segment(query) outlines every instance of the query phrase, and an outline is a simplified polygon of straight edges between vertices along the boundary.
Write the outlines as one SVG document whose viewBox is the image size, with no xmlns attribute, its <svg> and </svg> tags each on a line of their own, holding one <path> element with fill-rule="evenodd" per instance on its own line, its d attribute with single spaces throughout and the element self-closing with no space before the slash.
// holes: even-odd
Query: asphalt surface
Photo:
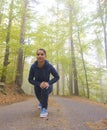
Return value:
<svg viewBox="0 0 107 130">
<path fill-rule="evenodd" d="M 51 97 L 50 100 L 52 99 L 52 103 L 49 104 L 48 112 L 49 112 L 48 118 L 41 118 L 39 117 L 40 113 L 40 110 L 37 109 L 37 105 L 38 103 L 36 99 L 34 98 L 28 100 L 23 102 L 11 104 L 12 105 L 0 106 L 0 130 L 92 130 L 85 124 L 88 122 L 95 122 L 100 120 L 107 119 L 107 108 L 93 104 L 91 104 L 87 102 L 83 102 L 78 100 L 66 98 L 58 97 Z M 98 129 L 101 130 L 107 130 L 107 128 L 103 129 Z"/>
<path fill-rule="evenodd" d="M 90 122 L 95 123 L 99 121 L 104 120 L 106 119 L 107 121 L 107 108 L 86 102 L 82 102 L 78 100 L 65 98 L 56 98 L 56 101 L 62 106 L 63 110 L 63 114 L 66 118 L 67 122 L 68 121 L 70 128 L 70 129 L 75 130 L 90 130 L 89 126 L 88 128 L 86 124 L 88 122 Z M 107 130 L 107 126 L 106 128 L 97 129 L 100 130 Z"/>
</svg>

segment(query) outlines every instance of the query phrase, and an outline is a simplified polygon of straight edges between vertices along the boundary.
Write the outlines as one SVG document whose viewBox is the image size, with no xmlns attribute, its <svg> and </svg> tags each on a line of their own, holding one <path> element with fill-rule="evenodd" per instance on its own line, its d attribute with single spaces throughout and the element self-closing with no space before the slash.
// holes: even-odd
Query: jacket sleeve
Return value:
<svg viewBox="0 0 107 130">
<path fill-rule="evenodd" d="M 29 73 L 28 81 L 33 85 L 36 86 L 40 86 L 40 82 L 36 81 L 34 75 L 34 70 L 32 66 L 31 67 Z"/>
<path fill-rule="evenodd" d="M 52 79 L 48 81 L 49 85 L 51 85 L 57 81 L 60 79 L 58 78 L 60 78 L 58 73 L 55 68 L 51 65 L 50 73 L 54 76 L 53 77 Z"/>
</svg>

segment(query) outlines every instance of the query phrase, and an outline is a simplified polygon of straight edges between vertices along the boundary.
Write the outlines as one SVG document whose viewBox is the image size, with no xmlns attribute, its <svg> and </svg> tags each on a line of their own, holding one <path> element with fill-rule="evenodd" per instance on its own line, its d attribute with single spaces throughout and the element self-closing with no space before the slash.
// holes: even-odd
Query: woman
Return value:
<svg viewBox="0 0 107 130">
<path fill-rule="evenodd" d="M 34 89 L 35 93 L 36 96 L 39 101 L 39 103 L 38 108 L 42 108 L 41 109 L 40 117 L 47 117 L 48 113 L 47 111 L 48 103 L 48 97 L 49 95 L 52 91 L 53 86 L 52 86 L 57 80 L 58 82 L 59 76 L 57 72 L 53 66 L 46 60 L 46 51 L 43 49 L 38 49 L 36 53 L 36 57 L 37 59 L 31 67 L 30 70 L 29 74 L 29 78 L 28 79 L 30 83 L 34 85 Z M 52 80 L 51 78 L 50 80 L 50 74 L 54 75 L 53 76 Z"/>
</svg>

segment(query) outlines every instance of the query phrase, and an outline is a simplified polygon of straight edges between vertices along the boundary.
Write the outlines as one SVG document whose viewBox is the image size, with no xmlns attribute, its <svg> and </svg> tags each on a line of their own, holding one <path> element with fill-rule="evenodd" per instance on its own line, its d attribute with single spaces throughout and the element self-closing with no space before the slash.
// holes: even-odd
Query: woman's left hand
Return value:
<svg viewBox="0 0 107 130">
<path fill-rule="evenodd" d="M 41 88 L 48 88 L 49 86 L 48 82 L 42 82 L 40 85 Z"/>
<path fill-rule="evenodd" d="M 48 88 L 49 87 L 49 83 L 47 82 L 45 82 L 45 88 Z"/>
</svg>

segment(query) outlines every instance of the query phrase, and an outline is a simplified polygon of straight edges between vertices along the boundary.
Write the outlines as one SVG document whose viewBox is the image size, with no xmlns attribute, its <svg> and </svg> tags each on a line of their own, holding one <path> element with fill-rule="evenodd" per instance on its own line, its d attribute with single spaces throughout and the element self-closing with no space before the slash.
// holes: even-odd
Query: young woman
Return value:
<svg viewBox="0 0 107 130">
<path fill-rule="evenodd" d="M 46 59 L 46 51 L 43 49 L 38 49 L 36 53 L 36 56 L 37 60 L 32 65 L 30 69 L 28 81 L 32 84 L 34 85 L 34 89 L 35 93 L 36 96 L 39 101 L 39 103 L 38 108 L 42 108 L 41 109 L 40 117 L 47 117 L 48 113 L 47 111 L 48 103 L 48 97 L 51 92 L 52 92 L 53 86 L 52 86 L 57 80 L 58 82 L 59 76 L 56 70 Z M 50 80 L 50 74 L 54 75 L 53 76 L 52 80 L 51 78 Z"/>
</svg>

